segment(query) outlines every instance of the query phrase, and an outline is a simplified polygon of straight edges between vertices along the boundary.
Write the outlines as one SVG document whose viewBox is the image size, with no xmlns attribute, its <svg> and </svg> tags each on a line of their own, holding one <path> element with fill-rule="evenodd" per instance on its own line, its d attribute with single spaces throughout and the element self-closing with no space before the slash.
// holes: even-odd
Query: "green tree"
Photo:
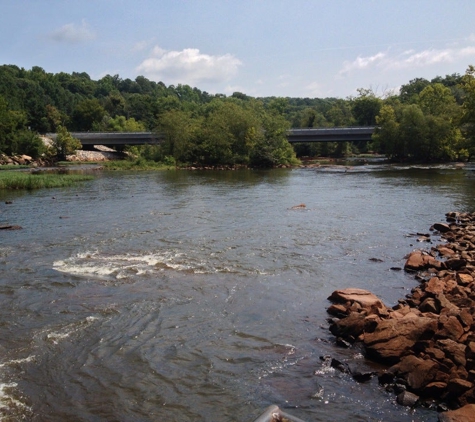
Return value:
<svg viewBox="0 0 475 422">
<path fill-rule="evenodd" d="M 101 123 L 106 113 L 105 109 L 102 106 L 97 99 L 86 99 L 77 104 L 73 113 L 72 119 L 74 130 L 82 131 L 86 131 L 95 130 Z"/>
<path fill-rule="evenodd" d="M 333 104 L 329 110 L 325 114 L 327 121 L 330 122 L 331 126 L 337 127 L 352 126 L 355 122 L 349 102 L 344 100 L 336 100 Z"/>
<path fill-rule="evenodd" d="M 201 121 L 198 119 L 193 119 L 189 113 L 178 110 L 171 110 L 160 116 L 158 131 L 164 138 L 164 142 L 162 148 L 163 154 L 162 159 L 167 156 L 174 158 L 177 163 L 191 163 L 196 159 L 195 155 L 197 134 L 200 128 Z"/>
<path fill-rule="evenodd" d="M 421 91 L 417 98 L 417 102 L 425 114 L 429 114 L 435 116 L 446 116 L 449 120 L 455 116 L 457 109 L 456 101 L 451 90 L 440 83 L 436 83 L 429 85 Z"/>
<path fill-rule="evenodd" d="M 142 122 L 138 122 L 133 118 L 127 119 L 123 116 L 117 116 L 114 118 L 105 119 L 104 128 L 106 131 L 129 132 L 141 132 L 145 131 L 145 127 Z"/>
<path fill-rule="evenodd" d="M 367 126 L 374 126 L 376 123 L 376 118 L 381 108 L 382 104 L 382 100 L 376 97 L 374 93 L 371 90 L 359 89 L 358 88 L 359 96 L 352 101 L 352 113 L 358 125 Z"/>
<path fill-rule="evenodd" d="M 470 65 L 462 79 L 461 86 L 465 94 L 462 106 L 461 118 L 460 119 L 462 133 L 464 137 L 464 144 L 463 146 L 469 159 L 475 154 L 475 66 Z"/>
<path fill-rule="evenodd" d="M 276 113 L 271 112 L 265 114 L 262 118 L 262 127 L 263 131 L 259 132 L 255 143 L 250 155 L 250 164 L 255 167 L 273 167 L 283 165 L 293 165 L 298 163 L 294 150 L 287 139 L 287 132 L 289 128 L 289 124 L 283 116 Z"/>
<path fill-rule="evenodd" d="M 400 91 L 400 98 L 401 102 L 406 103 L 412 103 L 416 102 L 419 94 L 423 89 L 427 87 L 430 83 L 429 81 L 423 78 L 415 78 L 408 83 L 401 86 Z"/>
<path fill-rule="evenodd" d="M 18 138 L 20 133 L 26 131 L 26 118 L 25 113 L 9 109 L 7 102 L 1 95 L 0 98 L 0 151 L 8 155 L 11 155 L 24 152 L 18 149 Z"/>
<path fill-rule="evenodd" d="M 77 150 L 82 148 L 80 141 L 72 136 L 64 126 L 59 126 L 57 129 L 57 134 L 55 139 L 53 139 L 53 147 L 58 158 L 64 160 L 68 154 L 73 154 Z"/>
</svg>

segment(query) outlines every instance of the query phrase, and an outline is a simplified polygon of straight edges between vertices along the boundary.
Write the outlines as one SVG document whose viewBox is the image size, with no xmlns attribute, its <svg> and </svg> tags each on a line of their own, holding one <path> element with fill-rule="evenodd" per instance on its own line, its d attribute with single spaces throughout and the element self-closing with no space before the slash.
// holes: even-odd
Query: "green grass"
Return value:
<svg viewBox="0 0 475 422">
<path fill-rule="evenodd" d="M 24 165 L 12 165 L 6 164 L 8 165 L 0 165 L 0 171 L 6 171 L 10 170 L 23 169 L 29 168 L 32 166 Z"/>
<path fill-rule="evenodd" d="M 100 162 L 104 169 L 111 170 L 164 170 L 175 169 L 175 165 L 169 165 L 153 161 L 145 160 L 140 158 L 133 160 L 127 159 L 123 160 L 119 160 Z"/>
<path fill-rule="evenodd" d="M 94 176 L 79 174 L 59 174 L 47 173 L 33 174 L 29 172 L 17 171 L 2 171 L 0 174 L 0 190 L 17 190 L 21 189 L 30 190 L 44 188 L 49 188 L 68 187 L 82 181 L 92 180 Z"/>
</svg>

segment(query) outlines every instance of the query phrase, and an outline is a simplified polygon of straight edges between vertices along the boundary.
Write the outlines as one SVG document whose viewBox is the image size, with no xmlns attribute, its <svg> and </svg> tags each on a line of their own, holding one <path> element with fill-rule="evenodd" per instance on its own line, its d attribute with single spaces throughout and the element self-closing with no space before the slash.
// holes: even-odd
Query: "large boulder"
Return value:
<svg viewBox="0 0 475 422">
<path fill-rule="evenodd" d="M 437 330 L 437 320 L 426 317 L 413 317 L 409 314 L 401 319 L 386 319 L 381 321 L 373 332 L 364 334 L 364 343 L 368 356 L 379 361 L 391 364 L 398 362 L 403 355 L 412 349 L 415 343 L 421 340 L 431 338 Z"/>
<path fill-rule="evenodd" d="M 433 257 L 422 251 L 418 250 L 419 251 L 414 251 L 410 253 L 406 261 L 404 268 L 405 270 L 410 272 L 415 271 L 420 271 L 428 269 L 433 268 L 438 270 L 443 268 L 444 264 Z"/>
<path fill-rule="evenodd" d="M 408 355 L 403 357 L 399 363 L 390 368 L 390 372 L 394 374 L 398 377 L 404 378 L 406 380 L 408 388 L 413 392 L 420 393 L 423 388 L 435 380 L 439 368 L 439 364 L 429 359 L 425 360 L 412 355 Z"/>
<path fill-rule="evenodd" d="M 439 416 L 439 422 L 473 422 L 475 419 L 475 404 L 469 404 L 459 409 L 441 413 Z"/>
<path fill-rule="evenodd" d="M 377 296 L 367 290 L 355 288 L 349 288 L 341 290 L 337 290 L 332 293 L 328 299 L 333 302 L 353 304 L 354 303 L 358 304 L 362 309 L 369 310 L 382 309 L 386 310 L 385 306 Z"/>
</svg>

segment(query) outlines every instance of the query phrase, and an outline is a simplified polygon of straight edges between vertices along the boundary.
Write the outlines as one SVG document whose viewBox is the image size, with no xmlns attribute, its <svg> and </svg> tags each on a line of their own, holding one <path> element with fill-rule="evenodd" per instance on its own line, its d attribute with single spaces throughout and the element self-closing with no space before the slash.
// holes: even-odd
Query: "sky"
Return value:
<svg viewBox="0 0 475 422">
<path fill-rule="evenodd" d="M 470 64 L 475 65 L 475 0 L 0 0 L 0 64 L 11 64 L 28 69 L 38 65 L 48 73 L 71 72 L 86 72 L 95 81 L 108 74 L 134 80 L 138 75 L 168 85 L 186 84 L 209 93 L 230 95 L 239 92 L 255 97 L 269 96 L 322 98 L 329 97 L 347 98 L 358 95 L 358 88 L 371 89 L 378 97 L 397 93 L 400 86 L 418 77 L 429 79 L 455 73 L 464 74 Z"/>
</svg>

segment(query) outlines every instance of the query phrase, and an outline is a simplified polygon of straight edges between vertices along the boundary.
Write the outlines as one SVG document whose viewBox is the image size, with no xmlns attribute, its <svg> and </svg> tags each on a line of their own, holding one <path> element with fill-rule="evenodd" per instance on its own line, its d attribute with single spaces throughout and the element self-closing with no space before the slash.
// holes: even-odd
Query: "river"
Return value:
<svg viewBox="0 0 475 422">
<path fill-rule="evenodd" d="M 416 232 L 427 232 L 432 223 L 444 220 L 445 212 L 475 210 L 475 172 L 450 167 L 410 168 L 370 165 L 346 168 L 215 171 L 99 172 L 94 180 L 70 188 L 27 192 L 0 192 L 0 224 L 21 225 L 22 230 L 0 232 L 0 414 L 3 421 L 252 421 L 272 403 L 305 421 L 437 421 L 437 413 L 426 409 L 409 410 L 396 404 L 394 396 L 379 386 L 376 378 L 360 384 L 346 374 L 328 367 L 321 357 L 327 355 L 368 366 L 358 350 L 338 348 L 328 330 L 327 297 L 337 288 L 356 287 L 371 290 L 391 307 L 417 284 L 412 276 L 390 268 L 404 266 L 404 256 L 414 248 L 431 246 L 417 242 Z M 304 202 L 306 208 L 291 209 Z"/>
</svg>

